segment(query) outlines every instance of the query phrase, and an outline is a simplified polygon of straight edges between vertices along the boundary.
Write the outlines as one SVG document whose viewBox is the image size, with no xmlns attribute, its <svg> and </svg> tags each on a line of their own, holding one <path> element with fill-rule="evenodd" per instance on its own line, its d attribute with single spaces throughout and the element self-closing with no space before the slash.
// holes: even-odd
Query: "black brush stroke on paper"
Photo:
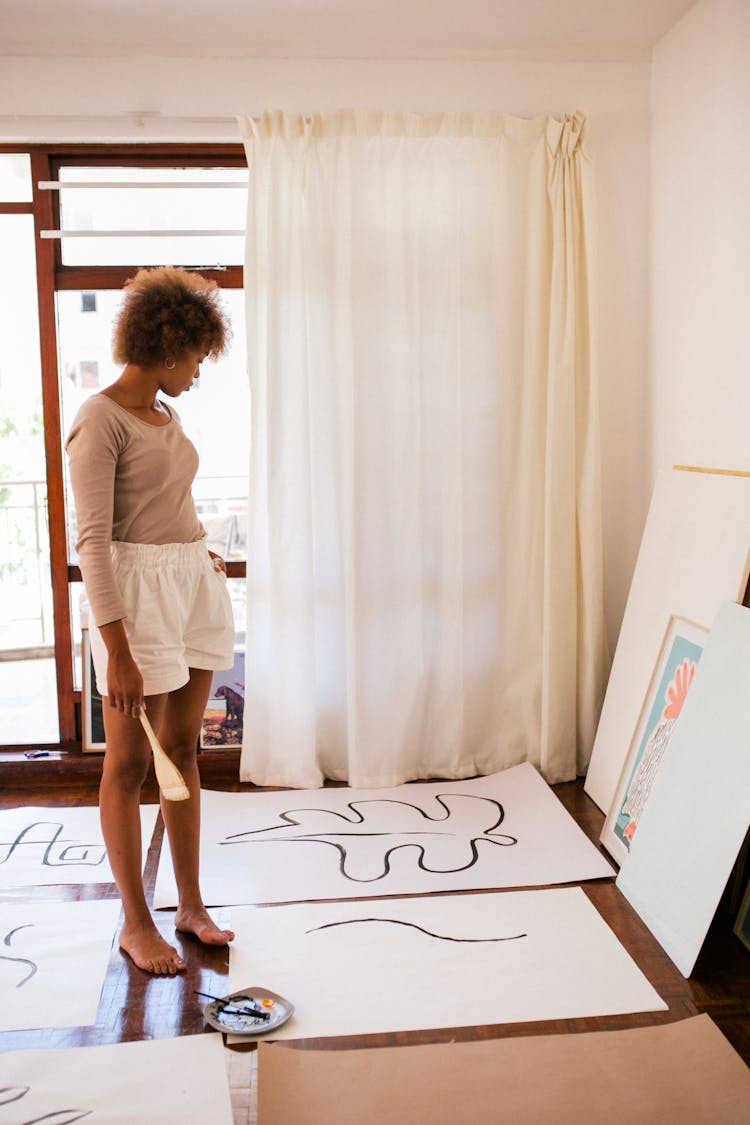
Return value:
<svg viewBox="0 0 750 1125">
<path fill-rule="evenodd" d="M 0 1106 L 7 1105 L 26 1096 L 30 1089 L 30 1086 L 16 1086 L 12 1087 L 4 1087 L 0 1088 Z"/>
<path fill-rule="evenodd" d="M 0 960 L 22 964 L 29 966 L 30 970 L 25 977 L 16 984 L 16 988 L 20 988 L 32 978 L 38 970 L 38 965 L 32 960 L 20 957 L 12 957 L 0 954 Z M 10 947 L 13 936 L 22 929 L 32 928 L 33 924 L 30 923 L 18 926 L 8 932 L 3 939 L 4 946 Z"/>
<path fill-rule="evenodd" d="M 17 1123 L 17 1125 L 40 1125 L 45 1122 L 49 1125 L 71 1125 L 85 1117 L 91 1115 L 92 1110 L 64 1109 L 47 1113 L 40 1117 Z M 0 1088 L 0 1107 L 19 1101 L 30 1092 L 31 1087 L 27 1086 L 20 1087 L 8 1087 Z"/>
<path fill-rule="evenodd" d="M 73 1125 L 73 1123 L 91 1115 L 93 1110 L 64 1109 L 57 1111 L 47 1113 L 39 1117 L 19 1123 L 19 1125 Z"/>
<path fill-rule="evenodd" d="M 503 937 L 477 938 L 458 938 L 446 935 L 440 935 L 426 929 L 414 923 L 398 919 L 371 917 L 367 918 L 344 920 L 324 924 L 306 931 L 307 934 L 335 927 L 368 923 L 383 923 L 403 926 L 417 930 L 428 936 L 439 940 L 460 943 L 487 943 L 513 941 L 529 936 L 525 933 Z"/>
<path fill-rule="evenodd" d="M 106 849 L 100 844 L 89 844 L 73 843 L 59 839 L 65 827 L 59 822 L 43 820 L 32 822 L 22 829 L 12 841 L 0 841 L 0 848 L 8 848 L 7 852 L 0 859 L 0 865 L 6 863 L 18 849 L 45 846 L 40 866 L 47 867 L 62 867 L 74 865 L 87 866 L 100 866 L 106 857 Z M 54 829 L 49 839 L 24 839 L 35 829 L 42 826 Z M 53 857 L 53 848 L 59 849 Z M 90 849 L 94 858 L 88 858 Z M 97 850 L 100 858 L 95 858 Z M 67 843 L 66 847 L 59 846 Z"/>
<path fill-rule="evenodd" d="M 479 859 L 478 843 L 484 843 L 502 847 L 515 846 L 518 842 L 517 837 L 495 832 L 506 816 L 503 806 L 494 799 L 468 794 L 438 794 L 434 798 L 444 811 L 444 816 L 432 816 L 418 805 L 393 799 L 369 799 L 346 803 L 353 816 L 327 809 L 315 808 L 292 809 L 277 814 L 284 824 L 237 833 L 219 842 L 222 846 L 271 842 L 284 843 L 318 843 L 335 849 L 339 855 L 339 869 L 342 876 L 352 882 L 361 883 L 375 882 L 387 876 L 391 869 L 390 856 L 401 849 L 416 848 L 418 852 L 417 866 L 428 874 L 453 874 L 470 869 Z M 434 824 L 449 823 L 452 813 L 442 797 L 458 797 L 491 805 L 497 811 L 494 823 L 479 836 L 473 837 L 468 841 L 472 856 L 467 863 L 451 868 L 430 868 L 425 861 L 426 849 L 422 844 L 399 844 L 386 850 L 383 859 L 383 872 L 371 878 L 358 878 L 349 874 L 346 869 L 348 854 L 345 846 L 321 836 L 354 837 L 369 837 L 399 835 L 456 835 L 449 832 L 379 832 L 371 833 L 345 832 L 307 833 L 274 841 L 249 839 L 262 833 L 282 830 L 289 826 L 300 827 L 302 822 L 297 817 L 305 813 L 320 813 L 337 818 L 350 825 L 365 823 L 366 815 L 358 810 L 360 806 L 375 804 L 399 805 L 417 812 L 427 821 Z"/>
</svg>

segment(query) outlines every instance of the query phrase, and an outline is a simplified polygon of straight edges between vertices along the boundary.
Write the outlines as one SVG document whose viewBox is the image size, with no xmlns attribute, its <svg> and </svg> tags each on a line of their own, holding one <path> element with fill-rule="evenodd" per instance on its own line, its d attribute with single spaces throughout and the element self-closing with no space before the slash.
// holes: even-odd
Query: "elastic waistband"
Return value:
<svg viewBox="0 0 750 1125">
<path fill-rule="evenodd" d="M 199 540 L 188 543 L 148 544 L 113 541 L 111 545 L 112 556 L 117 562 L 135 565 L 142 568 L 172 566 L 193 566 L 197 563 L 203 563 L 209 559 L 206 538 L 204 537 Z"/>
</svg>

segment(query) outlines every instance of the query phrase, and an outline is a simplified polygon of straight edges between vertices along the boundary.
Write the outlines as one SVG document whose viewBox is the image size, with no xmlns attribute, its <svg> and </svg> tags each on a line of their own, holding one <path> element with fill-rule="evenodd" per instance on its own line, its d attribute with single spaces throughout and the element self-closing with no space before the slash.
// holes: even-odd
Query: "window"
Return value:
<svg viewBox="0 0 750 1125">
<path fill-rule="evenodd" d="M 29 155 L 0 155 L 0 239 L 6 263 L 13 263 L 0 276 L 0 334 L 4 343 L 0 355 L 0 743 L 19 742 L 18 731 L 24 731 L 31 742 L 56 743 L 60 739 L 55 678 L 54 638 L 45 462 L 38 307 Z"/>
<path fill-rule="evenodd" d="M 0 566 L 16 566 L 33 590 L 34 615 L 16 595 L 13 607 L 30 615 L 22 640 L 13 649 L 10 625 L 0 635 L 0 673 L 10 667 L 5 655 L 14 655 L 27 672 L 43 648 L 51 685 L 53 724 L 44 730 L 21 724 L 0 729 L 0 744 L 46 743 L 80 747 L 81 585 L 75 554 L 75 515 L 63 452 L 64 438 L 81 401 L 111 383 L 120 373 L 111 356 L 112 323 L 124 281 L 140 266 L 174 264 L 195 269 L 218 280 L 233 327 L 232 350 L 218 363 L 203 366 L 200 387 L 176 403 L 183 425 L 200 452 L 201 468 L 194 489 L 199 512 L 213 546 L 226 555 L 240 645 L 244 638 L 244 586 L 247 527 L 246 485 L 249 460 L 249 390 L 246 369 L 242 272 L 247 170 L 241 146 L 34 147 L 27 152 L 0 150 L 0 221 L 3 246 L 14 246 L 13 294 L 0 294 L 0 303 L 15 329 L 3 337 L 15 339 L 23 355 L 6 349 L 0 360 L 0 408 L 15 385 L 26 388 L 23 410 L 15 401 L 7 410 L 13 426 L 31 427 L 35 461 L 29 465 L 27 492 L 14 479 L 12 487 L 0 479 L 0 516 L 29 544 L 20 566 L 10 550 L 12 534 Z M 8 447 L 0 416 L 0 476 Z M 16 508 L 1 505 L 5 486 L 19 500 Z M 24 291 L 19 276 L 31 278 Z M 34 222 L 41 235 L 34 246 Z M 6 700 L 5 675 L 0 694 Z M 15 308 L 23 300 L 23 314 Z"/>
<path fill-rule="evenodd" d="M 59 169 L 60 229 L 66 236 L 61 241 L 61 263 L 68 266 L 189 264 L 222 269 L 230 265 L 239 266 L 243 262 L 247 168 L 134 166 L 68 164 Z"/>
</svg>

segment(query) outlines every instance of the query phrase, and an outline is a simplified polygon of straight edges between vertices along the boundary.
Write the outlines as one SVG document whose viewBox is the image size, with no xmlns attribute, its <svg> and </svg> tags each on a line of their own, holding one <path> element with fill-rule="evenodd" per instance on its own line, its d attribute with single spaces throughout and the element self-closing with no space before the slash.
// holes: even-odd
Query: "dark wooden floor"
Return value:
<svg viewBox="0 0 750 1125">
<path fill-rule="evenodd" d="M 706 1011 L 749 1065 L 750 1061 L 750 955 L 731 932 L 730 916 L 718 913 L 691 979 L 684 979 L 617 889 L 612 878 L 582 884 L 582 888 L 667 1004 L 669 1011 L 620 1016 L 450 1029 L 299 1042 L 300 1047 L 376 1046 L 627 1028 L 674 1021 Z M 202 1000 L 194 994 L 196 990 L 221 995 L 228 990 L 228 951 L 209 949 L 181 936 L 176 942 L 183 950 L 189 969 L 177 978 L 152 978 L 136 969 L 118 950 L 112 953 L 96 1025 L 85 1028 L 0 1033 L 0 1051 L 26 1047 L 87 1045 L 203 1033 Z M 96 805 L 96 771 L 91 768 L 79 784 L 57 784 L 53 773 L 29 775 L 19 784 L 20 773 L 0 763 L 0 809 L 28 805 Z M 554 792 L 596 845 L 604 817 L 583 791 L 582 781 L 556 786 Z M 114 885 L 104 884 L 85 887 L 22 888 L 6 896 L 29 901 L 54 898 L 60 900 L 117 897 Z M 146 866 L 148 895 L 152 895 L 163 828 L 159 819 Z M 173 912 L 160 911 L 155 915 L 165 936 L 174 941 Z M 238 790 L 238 784 L 217 784 L 203 780 L 206 787 Z M 156 790 L 144 790 L 144 800 L 155 801 Z M 223 910 L 218 918 L 228 919 L 230 910 Z"/>
</svg>

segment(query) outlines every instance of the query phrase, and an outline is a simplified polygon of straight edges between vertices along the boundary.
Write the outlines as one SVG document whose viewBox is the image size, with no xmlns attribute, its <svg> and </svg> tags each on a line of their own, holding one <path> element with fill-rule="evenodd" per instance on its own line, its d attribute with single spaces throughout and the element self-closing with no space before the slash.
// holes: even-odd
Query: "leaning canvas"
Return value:
<svg viewBox="0 0 750 1125">
<path fill-rule="evenodd" d="M 670 618 L 677 615 L 708 628 L 723 600 L 743 601 L 750 571 L 750 476 L 674 469 L 663 471 L 657 479 L 641 543 L 586 778 L 585 791 L 604 813 L 608 813 L 649 685 L 654 658 Z"/>
<path fill-rule="evenodd" d="M 690 976 L 750 822 L 750 756 L 748 749 L 750 719 L 750 609 L 729 602 L 721 607 L 707 640 L 695 678 L 662 761 L 629 854 L 620 871 L 617 884 L 685 977 Z"/>
</svg>

